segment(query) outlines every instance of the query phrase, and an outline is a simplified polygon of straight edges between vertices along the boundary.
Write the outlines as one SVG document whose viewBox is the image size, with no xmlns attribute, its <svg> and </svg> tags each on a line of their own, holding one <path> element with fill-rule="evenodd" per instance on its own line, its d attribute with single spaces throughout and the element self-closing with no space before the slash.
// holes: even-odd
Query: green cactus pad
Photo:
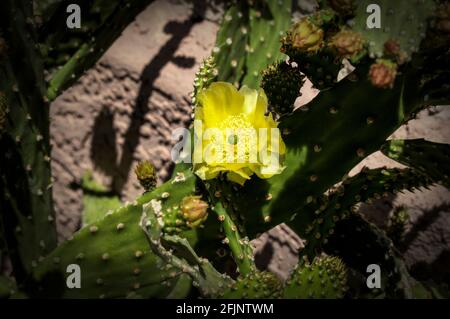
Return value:
<svg viewBox="0 0 450 319">
<path fill-rule="evenodd" d="M 435 5 L 435 1 L 431 0 L 420 0 L 416 1 L 406 0 L 393 1 L 385 0 L 362 0 L 354 2 L 358 5 L 355 12 L 355 18 L 349 22 L 353 30 L 361 33 L 369 44 L 368 48 L 371 56 L 374 58 L 381 58 L 384 54 L 384 46 L 387 41 L 394 39 L 399 43 L 400 49 L 406 53 L 406 59 L 410 59 L 412 54 L 418 51 L 421 42 L 426 35 L 427 19 L 433 12 Z M 369 5 L 378 5 L 381 11 L 381 28 L 376 28 L 368 29 L 366 20 L 370 19 L 367 9 Z"/>
<path fill-rule="evenodd" d="M 386 143 L 382 148 L 382 152 L 387 156 L 405 165 L 409 166 L 432 179 L 436 182 L 450 188 L 450 145 L 446 144 L 427 141 L 423 139 L 414 139 L 412 140 L 392 140 Z"/>
<path fill-rule="evenodd" d="M 218 80 L 230 82 L 238 86 L 242 84 L 249 86 L 253 88 L 257 88 L 261 79 L 261 73 L 267 66 L 283 57 L 278 48 L 279 39 L 289 26 L 291 15 L 292 0 L 265 0 L 252 3 L 251 4 L 245 1 L 238 1 L 237 4 L 232 5 L 225 14 L 221 26 L 217 35 L 216 46 L 213 52 L 218 71 Z"/>
<path fill-rule="evenodd" d="M 349 217 L 338 222 L 334 233 L 329 237 L 329 241 L 324 247 L 326 253 L 340 256 L 347 266 L 363 274 L 365 280 L 361 284 L 364 289 L 367 297 L 408 298 L 412 298 L 410 283 L 410 277 L 404 263 L 400 258 L 393 246 L 392 242 L 387 238 L 385 234 L 374 225 L 366 221 L 363 217 L 358 214 L 351 214 Z M 368 289 L 366 285 L 367 271 L 367 267 L 371 264 L 378 264 L 382 270 L 381 273 L 381 288 Z"/>
<path fill-rule="evenodd" d="M 42 291 L 34 293 L 52 294 L 57 291 L 60 297 L 67 298 L 98 298 L 102 297 L 111 298 L 126 297 L 131 294 L 136 294 L 145 298 L 153 296 L 163 297 L 173 293 L 172 289 L 176 284 L 180 272 L 172 267 L 167 265 L 149 251 L 147 239 L 139 225 L 143 204 L 153 199 L 161 203 L 161 211 L 178 206 L 183 197 L 192 194 L 194 190 L 195 178 L 190 171 L 186 171 L 184 181 L 171 180 L 151 193 L 147 193 L 133 203 L 129 203 L 98 221 L 82 229 L 71 239 L 61 245 L 48 256 L 37 264 L 33 272 L 37 287 L 42 287 Z M 81 289 L 68 289 L 66 285 L 67 266 L 71 264 L 78 264 L 81 269 Z"/>
<path fill-rule="evenodd" d="M 8 124 L 2 137 L 1 146 L 4 156 L 0 157 L 2 167 L 9 168 L 1 171 L 2 189 L 1 197 L 3 222 L 6 227 L 5 236 L 15 273 L 17 282 L 21 283 L 31 271 L 32 265 L 56 247 L 57 239 L 52 200 L 52 184 L 50 167 L 49 120 L 49 107 L 45 97 L 45 83 L 40 54 L 37 49 L 37 39 L 35 27 L 32 22 L 32 3 L 28 1 L 8 1 L 0 1 L 0 27 L 3 37 L 8 45 L 8 58 L 0 61 L 0 92 L 3 92 L 8 102 Z"/>
<path fill-rule="evenodd" d="M 317 248 L 327 242 L 327 238 L 334 233 L 334 228 L 337 222 L 348 217 L 356 211 L 356 205 L 361 202 L 372 203 L 374 200 L 394 194 L 405 189 L 411 190 L 432 184 L 433 181 L 425 176 L 408 169 L 391 169 L 379 168 L 381 169 L 364 170 L 353 177 L 344 180 L 342 184 L 331 190 L 329 194 L 315 199 L 312 197 L 310 203 L 287 224 L 306 240 L 306 245 L 299 255 L 306 256 L 310 259 L 314 258 Z"/>
<path fill-rule="evenodd" d="M 272 273 L 265 271 L 261 272 L 253 272 L 245 276 L 242 276 L 238 278 L 233 286 L 225 291 L 222 298 L 229 299 L 264 299 L 266 298 L 271 299 L 280 298 L 281 296 L 282 285 L 279 279 Z"/>
<path fill-rule="evenodd" d="M 299 299 L 303 299 L 307 298 L 318 299 L 324 298 L 329 299 L 339 299 L 343 297 L 347 288 L 347 272 L 346 267 L 342 261 L 337 257 L 321 257 L 315 259 L 312 264 L 304 263 L 299 264 L 293 271 L 284 288 L 283 293 L 283 298 Z"/>
</svg>

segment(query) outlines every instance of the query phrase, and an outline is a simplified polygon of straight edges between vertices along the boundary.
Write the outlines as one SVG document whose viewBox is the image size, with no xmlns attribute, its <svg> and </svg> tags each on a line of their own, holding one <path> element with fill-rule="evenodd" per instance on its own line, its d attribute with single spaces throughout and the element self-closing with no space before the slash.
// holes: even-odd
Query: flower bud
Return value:
<svg viewBox="0 0 450 319">
<path fill-rule="evenodd" d="M 216 67 L 215 61 L 213 56 L 210 56 L 202 62 L 198 71 L 195 76 L 194 83 L 194 89 L 192 97 L 192 104 L 197 107 L 198 102 L 197 97 L 198 93 L 204 89 L 208 88 L 211 83 L 215 80 L 218 74 L 218 71 Z"/>
<path fill-rule="evenodd" d="M 194 228 L 198 226 L 203 223 L 206 219 L 208 215 L 208 203 L 207 203 L 201 199 L 201 196 L 196 196 L 188 196 L 184 197 L 181 203 L 180 207 L 182 215 L 187 224 L 190 228 Z"/>
<path fill-rule="evenodd" d="M 156 173 L 154 166 L 148 161 L 142 161 L 137 165 L 135 169 L 135 173 L 141 185 L 145 190 L 146 192 L 151 191 L 155 188 L 157 182 Z"/>
<path fill-rule="evenodd" d="M 322 29 L 311 22 L 309 18 L 304 18 L 293 26 L 288 34 L 288 41 L 290 41 L 293 48 L 302 51 L 310 53 L 315 53 L 323 47 L 323 41 L 324 33 Z"/>
<path fill-rule="evenodd" d="M 369 78 L 371 82 L 375 87 L 382 88 L 392 88 L 394 84 L 397 72 L 397 65 L 389 60 L 383 60 L 379 59 L 376 63 L 371 65 L 369 72 Z"/>
<path fill-rule="evenodd" d="M 329 46 L 335 50 L 340 57 L 349 59 L 354 57 L 363 51 L 364 47 L 364 39 L 360 33 L 349 30 L 341 30 L 331 38 Z"/>
</svg>

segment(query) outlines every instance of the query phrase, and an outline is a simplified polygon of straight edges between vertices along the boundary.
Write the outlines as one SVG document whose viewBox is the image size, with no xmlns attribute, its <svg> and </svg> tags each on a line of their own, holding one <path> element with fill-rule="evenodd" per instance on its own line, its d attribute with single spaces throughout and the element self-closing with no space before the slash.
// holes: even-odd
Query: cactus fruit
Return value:
<svg viewBox="0 0 450 319">
<path fill-rule="evenodd" d="M 364 48 L 364 39 L 360 33 L 349 30 L 343 29 L 334 35 L 330 40 L 329 45 L 332 49 L 336 51 L 337 55 L 343 58 L 351 59 L 354 58 L 362 52 Z"/>
<path fill-rule="evenodd" d="M 375 63 L 371 65 L 369 72 L 369 78 L 371 82 L 375 87 L 380 88 L 393 88 L 397 73 L 397 65 L 389 60 L 379 59 Z"/>
<path fill-rule="evenodd" d="M 346 292 L 347 286 L 347 269 L 343 262 L 337 257 L 324 256 L 316 258 L 314 260 L 311 264 L 305 263 L 301 263 L 294 269 L 285 285 L 283 292 L 283 297 L 286 298 L 303 299 L 310 298 L 342 298 Z"/>
<path fill-rule="evenodd" d="M 283 42 L 289 43 L 293 49 L 310 54 L 316 53 L 318 51 L 324 46 L 324 32 L 321 27 L 312 22 L 310 18 L 307 17 L 303 18 L 292 27 L 287 34 Z"/>
<path fill-rule="evenodd" d="M 355 0 L 328 0 L 328 5 L 335 11 L 339 14 L 345 17 L 353 15 L 356 9 Z"/>
<path fill-rule="evenodd" d="M 205 201 L 201 200 L 201 196 L 196 196 L 190 195 L 192 196 L 187 196 L 182 199 L 180 206 L 181 212 L 183 217 L 186 222 L 187 226 L 191 228 L 195 228 L 204 222 L 208 216 L 208 205 Z"/>
<path fill-rule="evenodd" d="M 324 29 L 328 28 L 332 24 L 333 16 L 328 10 L 322 10 L 310 17 L 306 17 L 301 20 L 290 28 L 281 40 L 281 51 L 290 57 L 288 58 L 297 64 L 300 71 L 306 75 L 311 81 L 315 87 L 321 90 L 333 86 L 337 81 L 337 77 L 341 67 L 341 61 L 332 51 L 329 47 L 325 45 L 326 42 Z M 314 32 L 311 36 L 311 52 L 308 51 L 309 47 L 301 49 L 295 46 L 293 34 L 295 34 L 296 30 L 308 30 L 311 28 Z M 310 35 L 305 31 L 302 32 Z"/>
<path fill-rule="evenodd" d="M 244 276 L 240 276 L 233 285 L 224 292 L 222 298 L 229 299 L 263 299 L 267 298 L 272 299 L 276 299 L 281 298 L 282 284 L 278 278 L 273 273 L 265 271 L 255 271 Z"/>
<path fill-rule="evenodd" d="M 148 161 L 146 160 L 141 162 L 136 166 L 135 171 L 136 176 L 139 182 L 146 192 L 152 191 L 156 186 L 157 180 L 156 172 L 155 167 Z"/>
<path fill-rule="evenodd" d="M 261 86 L 264 90 L 270 102 L 269 105 L 269 109 L 277 114 L 282 115 L 293 111 L 295 101 L 300 95 L 300 89 L 304 82 L 304 78 L 299 69 L 284 61 L 279 61 L 269 66 L 262 74 L 262 79 Z"/>
</svg>

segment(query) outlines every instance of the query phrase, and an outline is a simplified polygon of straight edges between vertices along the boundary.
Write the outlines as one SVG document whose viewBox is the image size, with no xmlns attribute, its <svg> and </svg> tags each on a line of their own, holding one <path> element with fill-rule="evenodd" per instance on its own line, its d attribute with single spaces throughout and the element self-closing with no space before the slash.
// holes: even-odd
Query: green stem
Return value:
<svg viewBox="0 0 450 319">
<path fill-rule="evenodd" d="M 152 251 L 166 263 L 170 264 L 181 272 L 189 275 L 193 281 L 194 286 L 197 286 L 202 295 L 206 297 L 216 297 L 222 294 L 223 289 L 233 284 L 233 280 L 228 276 L 220 274 L 212 265 L 208 260 L 199 257 L 191 247 L 187 239 L 176 236 L 164 234 L 160 223 L 161 213 L 156 211 L 152 204 L 156 203 L 153 200 L 143 206 L 143 212 L 140 222 L 140 226 L 145 233 Z"/>
<path fill-rule="evenodd" d="M 229 215 L 224 207 L 220 201 L 217 201 L 215 204 L 213 209 L 216 213 L 219 219 L 222 223 L 223 227 L 226 237 L 225 241 L 229 246 L 233 257 L 237 265 L 240 275 L 246 275 L 252 272 L 255 268 L 253 260 L 253 254 L 252 249 L 249 243 L 242 239 L 239 233 L 237 226 Z"/>
</svg>

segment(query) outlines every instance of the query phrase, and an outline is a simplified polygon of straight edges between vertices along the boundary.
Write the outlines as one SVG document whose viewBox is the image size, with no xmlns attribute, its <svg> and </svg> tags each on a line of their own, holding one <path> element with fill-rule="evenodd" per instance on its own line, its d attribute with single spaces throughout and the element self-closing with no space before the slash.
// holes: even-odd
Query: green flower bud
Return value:
<svg viewBox="0 0 450 319">
<path fill-rule="evenodd" d="M 191 228 L 195 228 L 201 224 L 205 221 L 208 215 L 208 203 L 207 203 L 201 199 L 201 196 L 187 196 L 183 198 L 183 199 L 180 205 L 182 216 L 185 221 L 187 226 Z"/>
<path fill-rule="evenodd" d="M 204 89 L 208 88 L 211 83 L 214 82 L 218 74 L 216 67 L 215 61 L 213 56 L 210 56 L 202 62 L 198 71 L 195 76 L 194 83 L 194 91 L 192 94 L 192 103 L 195 107 L 198 103 L 197 98 L 197 94 Z"/>
<path fill-rule="evenodd" d="M 151 191 L 155 188 L 157 182 L 156 171 L 153 165 L 148 161 L 143 161 L 138 164 L 135 169 L 135 173 L 141 185 L 145 190 L 146 192 Z"/>
</svg>

